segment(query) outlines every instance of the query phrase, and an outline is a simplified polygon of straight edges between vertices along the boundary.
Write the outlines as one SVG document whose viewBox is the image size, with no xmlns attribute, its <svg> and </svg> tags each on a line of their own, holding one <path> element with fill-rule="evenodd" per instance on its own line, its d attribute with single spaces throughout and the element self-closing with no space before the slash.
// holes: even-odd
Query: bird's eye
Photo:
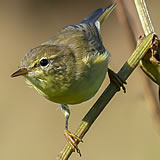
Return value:
<svg viewBox="0 0 160 160">
<path fill-rule="evenodd" d="M 40 61 L 40 65 L 44 67 L 45 66 L 47 66 L 49 62 L 48 59 L 43 59 Z"/>
</svg>

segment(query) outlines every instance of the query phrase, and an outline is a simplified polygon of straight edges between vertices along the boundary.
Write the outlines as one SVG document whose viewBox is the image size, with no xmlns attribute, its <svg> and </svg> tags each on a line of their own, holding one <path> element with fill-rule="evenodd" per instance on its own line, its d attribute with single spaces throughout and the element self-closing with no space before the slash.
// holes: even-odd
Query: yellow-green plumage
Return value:
<svg viewBox="0 0 160 160">
<path fill-rule="evenodd" d="M 107 69 L 108 59 L 109 53 L 105 50 L 103 46 L 97 45 L 99 47 L 99 51 L 96 50 L 95 46 L 91 45 L 88 41 L 85 33 L 78 31 L 74 32 L 67 28 L 58 33 L 56 37 L 50 41 L 36 48 L 31 50 L 27 56 L 22 62 L 20 66 L 22 68 L 28 68 L 32 64 L 32 68 L 36 63 L 37 65 L 42 58 L 46 58 L 51 62 L 45 69 L 40 66 L 34 68 L 35 72 L 30 72 L 25 76 L 32 84 L 36 89 L 48 99 L 54 102 L 64 104 L 73 104 L 80 103 L 89 99 L 94 96 L 97 91 L 101 85 L 105 77 Z M 31 63 L 27 64 L 27 62 L 32 60 L 36 59 Z"/>
<path fill-rule="evenodd" d="M 48 99 L 54 102 L 62 104 L 75 104 L 80 103 L 89 99 L 94 96 L 100 87 L 105 77 L 107 70 L 108 66 L 108 62 L 109 52 L 106 51 L 102 43 L 100 33 L 100 26 L 106 18 L 112 11 L 115 7 L 115 3 L 105 9 L 99 9 L 92 13 L 87 19 L 83 20 L 80 24 L 76 25 L 67 26 L 55 35 L 52 39 L 29 51 L 28 52 L 21 62 L 19 66 L 20 70 L 27 70 L 27 74 L 23 74 L 28 81 L 37 91 Z M 41 61 L 46 61 L 43 63 L 49 63 L 45 65 L 46 66 L 41 65 Z"/>
<path fill-rule="evenodd" d="M 94 12 L 87 18 L 80 23 L 81 24 L 67 26 L 59 32 L 50 40 L 42 44 L 37 47 L 30 50 L 23 59 L 20 64 L 18 71 L 12 74 L 12 78 L 21 75 L 26 77 L 28 83 L 34 87 L 39 93 L 48 99 L 54 102 L 61 104 L 61 109 L 65 116 L 65 134 L 66 138 L 73 148 L 75 148 L 80 155 L 80 151 L 77 146 L 77 142 L 82 140 L 72 134 L 68 130 L 68 121 L 70 114 L 69 108 L 67 104 L 75 104 L 83 102 L 89 99 L 95 95 L 104 80 L 108 67 L 109 52 L 103 46 L 100 34 L 100 26 L 113 10 L 115 8 L 115 4 L 114 4 L 104 9 L 99 9 Z"/>
</svg>

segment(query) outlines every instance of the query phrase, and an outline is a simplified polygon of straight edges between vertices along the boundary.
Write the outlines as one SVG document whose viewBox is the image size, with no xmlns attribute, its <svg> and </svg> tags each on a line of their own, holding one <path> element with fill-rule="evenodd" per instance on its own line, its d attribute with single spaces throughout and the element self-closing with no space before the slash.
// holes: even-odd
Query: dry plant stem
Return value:
<svg viewBox="0 0 160 160">
<path fill-rule="evenodd" d="M 128 14 L 128 8 L 126 2 L 125 4 L 125 0 L 122 0 L 119 2 L 121 7 L 123 11 L 119 18 L 122 19 L 122 18 L 126 20 L 122 20 L 126 23 L 123 24 L 126 26 L 126 30 L 128 31 L 130 38 L 131 43 L 133 43 L 135 48 L 136 42 L 136 33 L 138 33 L 143 32 L 138 29 L 137 31 L 136 27 L 131 27 L 138 23 L 134 17 L 135 17 L 135 13 L 133 11 Z M 143 28 L 145 35 L 147 35 L 154 32 L 154 28 L 151 21 L 147 8 L 147 7 L 144 0 L 135 0 L 135 2 L 138 14 L 140 18 Z M 156 98 L 152 84 L 152 82 L 146 75 L 142 74 L 140 74 L 143 82 L 143 86 L 144 86 L 146 92 L 145 93 L 145 97 L 150 106 L 154 106 L 152 108 L 152 112 L 157 111 L 157 109 L 159 106 L 159 105 Z M 139 71 L 142 73 L 142 72 L 140 69 Z M 130 4 L 129 1 L 128 3 Z"/>
<path fill-rule="evenodd" d="M 119 89 L 114 83 L 110 83 L 103 93 L 99 98 L 97 101 L 85 116 L 79 126 L 75 133 L 78 137 L 83 138 L 93 123 L 99 115 L 109 102 Z M 123 80 L 127 80 L 130 75 L 139 63 L 139 62 L 143 57 L 150 47 L 153 38 L 153 34 L 149 34 L 136 49 L 128 60 L 122 67 L 118 73 L 118 74 Z M 62 151 L 57 159 L 60 160 L 67 160 L 70 156 L 72 154 L 73 150 L 70 145 L 71 144 L 67 144 Z"/>
<path fill-rule="evenodd" d="M 154 29 L 153 25 L 151 21 L 151 19 L 149 15 L 148 10 L 146 5 L 145 0 L 134 0 L 135 2 L 135 3 L 139 17 L 142 25 L 143 30 L 146 36 L 147 35 L 150 33 L 156 32 L 154 30 Z M 160 107 L 157 101 L 155 96 L 152 95 L 154 95 L 153 90 L 153 88 L 151 88 L 150 81 L 147 79 L 148 86 L 150 86 L 150 90 L 147 89 L 149 88 L 145 88 L 149 91 L 147 91 L 148 94 L 147 99 L 149 103 L 150 107 L 150 111 L 154 121 L 157 128 L 157 131 L 159 135 L 160 133 Z"/>
<path fill-rule="evenodd" d="M 152 116 L 154 117 L 155 123 L 158 127 L 158 133 L 160 133 L 160 126 L 159 128 L 160 116 L 159 105 L 156 98 L 152 84 L 151 80 L 145 75 L 144 74 L 140 74 L 143 84 L 144 89 L 145 87 L 145 97 L 148 103 L 150 107 Z M 130 27 L 137 23 L 136 18 L 134 18 L 135 14 L 132 10 L 129 15 L 127 9 L 128 9 L 127 5 L 125 2 L 125 0 L 121 0 L 119 3 L 121 7 L 121 14 L 117 13 L 121 16 L 118 18 L 123 19 L 123 25 L 125 25 L 127 31 L 128 31 L 130 39 L 129 37 L 129 40 L 132 41 L 128 44 L 133 43 L 135 48 L 136 45 L 136 33 L 143 32 L 138 30 L 134 27 Z M 138 11 L 138 14 L 141 20 L 142 25 L 143 23 L 143 28 L 146 35 L 148 35 L 148 33 L 154 32 L 154 30 L 147 8 L 144 0 L 142 1 L 136 1 L 136 7 Z M 139 73 L 142 73 L 142 71 L 138 69 Z"/>
<path fill-rule="evenodd" d="M 121 20 L 127 31 L 126 33 L 128 34 L 130 42 L 130 43 L 127 44 L 135 47 L 137 43 L 136 40 L 137 38 L 136 33 L 137 35 L 140 34 L 142 32 L 140 28 L 137 23 L 137 18 L 135 18 L 135 14 L 133 10 L 131 11 L 132 8 L 130 2 L 128 1 L 127 5 L 125 0 L 120 0 L 119 3 L 119 8 L 116 10 L 119 11 L 118 16 L 119 14 L 119 19 Z M 142 74 L 142 70 L 139 69 L 138 71 L 139 71 L 142 81 L 143 88 L 145 88 L 145 98 L 147 101 L 154 124 L 158 134 L 160 135 L 160 110 L 158 102 L 156 96 L 154 92 L 154 89 L 152 85 L 153 82 L 144 74 Z M 136 1 L 136 6 L 138 10 L 138 14 L 141 20 L 141 23 L 143 23 L 143 28 L 146 35 L 148 35 L 148 33 L 154 32 L 154 30 L 147 8 L 144 0 L 143 1 L 139 2 Z M 130 7 L 128 12 L 128 6 L 129 4 L 131 8 Z M 121 11 L 117 10 L 120 9 L 121 9 Z M 116 1 L 118 0 L 113 0 Z"/>
<path fill-rule="evenodd" d="M 134 0 L 137 10 L 142 26 L 143 29 L 146 36 L 151 33 L 154 32 L 154 28 L 152 24 L 151 19 L 149 15 L 149 13 L 146 5 L 145 0 Z"/>
</svg>

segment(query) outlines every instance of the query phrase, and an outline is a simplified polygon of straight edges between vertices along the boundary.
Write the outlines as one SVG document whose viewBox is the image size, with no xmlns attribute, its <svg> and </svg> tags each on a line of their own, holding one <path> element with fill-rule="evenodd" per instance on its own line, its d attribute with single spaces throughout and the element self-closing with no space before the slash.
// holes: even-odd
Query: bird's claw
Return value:
<svg viewBox="0 0 160 160">
<path fill-rule="evenodd" d="M 125 81 L 119 76 L 117 75 L 119 74 L 117 74 L 110 69 L 108 69 L 108 74 L 111 82 L 115 83 L 117 87 L 118 85 L 119 89 L 119 91 L 121 86 L 124 92 L 125 93 L 126 93 L 126 89 L 124 85 L 125 84 L 127 84 L 126 81 Z"/>
<path fill-rule="evenodd" d="M 82 142 L 83 142 L 81 138 L 80 138 L 74 134 L 73 134 L 68 130 L 64 130 L 64 134 L 66 139 L 69 143 L 74 151 L 76 150 L 79 155 L 81 156 L 81 153 L 79 148 L 78 147 L 77 143 Z"/>
</svg>

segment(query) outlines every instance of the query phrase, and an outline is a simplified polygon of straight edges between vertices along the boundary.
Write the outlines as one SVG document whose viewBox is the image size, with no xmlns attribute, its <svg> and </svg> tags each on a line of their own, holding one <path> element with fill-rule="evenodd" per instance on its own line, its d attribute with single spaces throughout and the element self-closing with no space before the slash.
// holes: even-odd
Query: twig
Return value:
<svg viewBox="0 0 160 160">
<path fill-rule="evenodd" d="M 134 0 L 137 10 L 140 20 L 141 23 L 145 34 L 147 36 L 149 34 L 154 32 L 154 28 L 152 24 L 151 19 L 149 15 L 149 13 L 146 5 L 145 0 Z"/>
<path fill-rule="evenodd" d="M 119 5 L 119 8 L 117 9 L 118 13 L 116 14 L 120 15 L 118 17 L 121 22 L 122 22 L 127 34 L 128 34 L 130 42 L 130 43 L 127 44 L 130 45 L 135 48 L 135 47 L 137 43 L 137 38 L 136 38 L 138 34 L 142 34 L 143 31 L 144 29 L 145 34 L 148 35 L 148 33 L 154 32 L 154 28 L 151 21 L 145 2 L 146 1 L 137 2 L 136 0 L 136 5 L 138 9 L 138 14 L 141 20 L 141 23 L 143 23 L 143 30 L 138 26 L 138 23 L 136 15 L 136 11 L 134 7 L 132 2 L 130 0 L 126 5 L 126 1 L 124 0 L 113 0 L 116 2 L 118 1 Z M 152 84 L 153 82 L 144 74 L 142 74 L 142 70 L 138 69 L 137 71 L 138 71 L 141 77 L 143 88 L 145 88 L 145 93 L 144 95 L 147 102 L 150 110 L 149 110 L 151 115 L 153 119 L 153 123 L 155 126 L 158 135 L 160 135 L 160 107 L 158 103 L 157 98 L 155 94 L 153 85 Z M 129 8 L 127 7 L 130 6 Z"/>
<path fill-rule="evenodd" d="M 149 13 L 146 5 L 145 0 L 134 0 L 137 10 L 143 30 L 145 35 L 147 35 L 151 33 L 155 32 L 154 29 L 151 19 L 149 15 Z M 150 85 L 150 90 L 148 90 L 148 94 L 147 99 L 150 105 L 150 111 L 157 128 L 158 133 L 160 136 L 160 107 L 157 101 L 155 96 L 154 95 L 153 88 L 152 90 L 150 82 L 149 80 L 145 82 L 149 83 L 148 84 L 149 87 Z M 147 87 L 146 89 L 148 89 Z"/>
<path fill-rule="evenodd" d="M 74 134 L 81 138 L 83 138 L 93 123 L 106 106 L 116 93 L 119 89 L 114 83 L 110 83 L 103 93 L 99 98 L 97 101 L 85 116 L 82 120 L 81 124 L 80 125 Z M 123 80 L 127 80 L 127 79 L 139 63 L 139 62 L 143 57 L 150 47 L 153 38 L 153 34 L 149 34 L 136 49 L 125 64 L 123 66 L 118 73 L 118 74 Z M 72 154 L 73 150 L 70 145 L 71 144 L 67 144 L 64 148 L 62 152 L 60 154 L 58 158 L 58 160 L 67 160 L 70 156 Z"/>
<path fill-rule="evenodd" d="M 153 26 L 144 0 L 137 1 L 135 2 L 138 12 L 143 28 L 143 30 L 141 28 L 137 19 L 136 13 L 135 6 L 133 6 L 134 3 L 130 1 L 126 2 L 125 0 L 113 0 L 116 4 L 117 2 L 119 3 L 119 7 L 117 10 L 119 16 L 118 17 L 121 22 L 122 22 L 126 32 L 129 38 L 130 42 L 130 43 L 127 44 L 130 45 L 133 49 L 133 47 L 135 48 L 137 44 L 137 38 L 140 33 L 141 35 L 143 31 L 144 29 L 144 31 L 147 36 L 149 32 L 150 33 L 154 32 L 154 28 Z M 150 106 L 152 106 L 152 108 L 158 108 L 159 106 L 159 104 L 158 104 L 152 83 L 153 83 L 146 75 L 142 74 L 142 70 L 139 69 L 138 71 L 141 77 L 143 83 L 142 84 L 146 91 L 144 96 Z M 129 8 L 127 7 L 130 6 Z M 156 110 L 157 112 L 157 109 Z"/>
</svg>

